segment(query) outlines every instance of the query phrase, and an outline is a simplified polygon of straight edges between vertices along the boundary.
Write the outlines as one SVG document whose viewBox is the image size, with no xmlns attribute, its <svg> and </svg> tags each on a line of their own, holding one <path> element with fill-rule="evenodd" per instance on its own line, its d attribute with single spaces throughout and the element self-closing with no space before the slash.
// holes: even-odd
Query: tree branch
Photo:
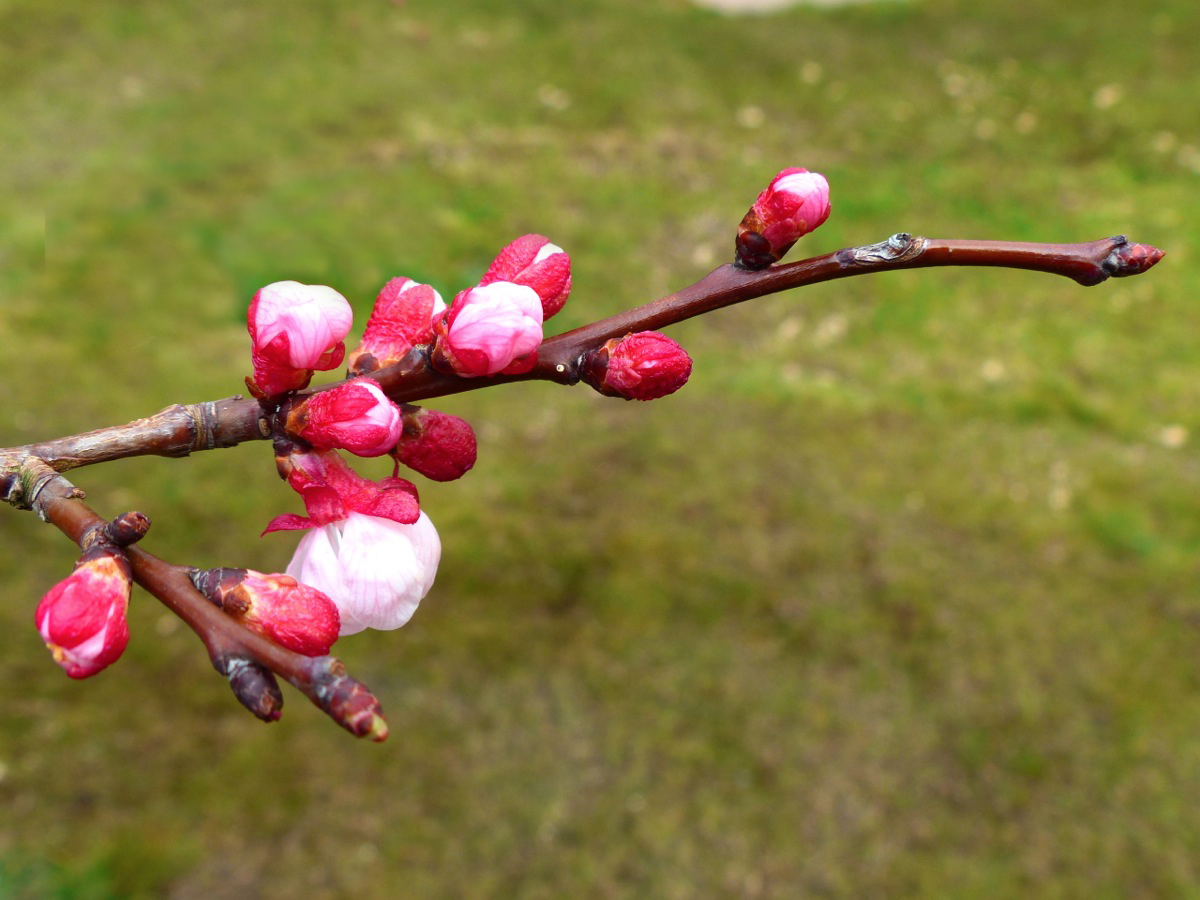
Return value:
<svg viewBox="0 0 1200 900">
<path fill-rule="evenodd" d="M 546 339 L 539 349 L 536 367 L 523 375 L 468 378 L 440 373 L 429 367 L 426 347 L 415 348 L 403 361 L 371 373 L 395 402 L 413 402 L 514 381 L 540 380 L 569 385 L 579 382 L 586 355 L 609 340 L 631 332 L 658 330 L 705 313 L 773 293 L 831 280 L 882 271 L 943 266 L 1010 267 L 1061 275 L 1088 286 L 1116 277 L 1140 274 L 1159 262 L 1162 250 L 1117 236 L 1085 243 L 1061 244 L 929 239 L 902 233 L 875 244 L 849 248 L 794 263 L 754 271 L 724 264 L 691 286 L 647 304 Z M 276 410 L 264 410 L 257 400 L 237 396 L 204 403 L 169 407 L 150 417 L 121 425 L 20 447 L 0 449 L 0 492 L 25 458 L 42 459 L 57 471 L 133 456 L 150 455 L 173 457 L 272 437 L 271 416 L 312 393 L 335 386 L 331 383 L 299 394 Z"/>
<path fill-rule="evenodd" d="M 656 331 L 696 316 L 751 299 L 815 283 L 879 271 L 940 266 L 1002 266 L 1058 274 L 1088 285 L 1149 270 L 1163 255 L 1156 247 L 1131 243 L 1121 236 L 1081 244 L 1048 244 L 929 239 L 899 233 L 885 241 L 753 271 L 733 265 L 723 265 L 689 287 L 645 305 L 547 339 L 540 345 L 534 369 L 522 375 L 469 378 L 439 373 L 429 363 L 429 346 L 415 347 L 403 361 L 371 374 L 395 402 L 413 402 L 514 381 L 541 380 L 570 385 L 579 382 L 590 356 L 611 339 L 641 331 Z M 0 497 L 17 507 L 34 510 L 82 547 L 89 533 L 108 523 L 83 502 L 83 494 L 60 473 L 83 466 L 144 454 L 171 457 L 280 436 L 290 407 L 313 393 L 337 386 L 332 384 L 265 401 L 238 396 L 192 405 L 173 405 L 154 415 L 122 425 L 0 451 Z M 200 636 L 216 669 L 228 678 L 237 698 L 263 720 L 278 719 L 283 699 L 272 673 L 282 676 L 354 735 L 383 741 L 388 731 L 376 698 L 332 656 L 312 658 L 284 649 L 239 624 L 198 592 L 191 578 L 195 570 L 167 563 L 135 545 L 124 548 L 136 581 L 182 619 Z"/>
<path fill-rule="evenodd" d="M 340 660 L 330 656 L 308 657 L 285 649 L 238 624 L 198 592 L 189 577 L 190 569 L 168 563 L 133 545 L 125 549 L 135 581 L 187 623 L 203 641 L 216 670 L 231 679 L 237 692 L 236 678 L 243 677 L 247 662 L 280 675 L 351 733 L 377 741 L 385 740 L 388 730 L 377 700 L 364 685 L 349 676 Z M 20 480 L 28 489 L 22 501 L 80 546 L 89 532 L 107 521 L 83 502 L 84 493 L 40 460 L 27 458 Z M 277 719 L 282 700 L 256 710 L 240 692 L 238 697 L 265 720 Z"/>
</svg>

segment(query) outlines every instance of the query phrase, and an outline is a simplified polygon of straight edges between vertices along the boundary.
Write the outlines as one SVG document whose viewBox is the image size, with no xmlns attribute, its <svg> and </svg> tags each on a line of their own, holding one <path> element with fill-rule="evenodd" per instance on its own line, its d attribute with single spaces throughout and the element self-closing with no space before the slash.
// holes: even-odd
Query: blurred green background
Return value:
<svg viewBox="0 0 1200 900">
<path fill-rule="evenodd" d="M 792 253 L 797 258 L 910 231 L 932 236 L 1084 241 L 1122 232 L 1168 251 L 1152 274 L 1084 290 L 1069 280 L 1006 270 L 925 270 L 838 281 L 714 314 L 671 330 L 697 361 L 687 389 L 652 405 L 605 400 L 586 390 L 524 384 L 445 400 L 478 429 L 480 462 L 461 483 L 419 486 L 445 545 L 439 582 L 409 627 L 347 639 L 334 649 L 382 699 L 393 733 L 383 746 L 354 741 L 289 688 L 283 722 L 265 727 L 241 710 L 190 632 L 141 591 L 131 607 L 132 643 L 121 663 L 89 682 L 71 683 L 51 661 L 31 624 L 37 598 L 71 567 L 73 547 L 27 514 L 0 510 L 0 897 L 1200 897 L 1200 355 L 1196 351 L 1199 7 L 1191 0 L 1165 0 L 1142 10 L 1116 0 L 895 2 L 730 19 L 680 0 L 31 2 L 0 1 L 3 179 L 0 445 L 49 438 L 237 392 L 249 365 L 243 312 L 255 288 L 283 278 L 330 284 L 350 298 L 361 324 L 381 283 L 399 273 L 436 284 L 446 297 L 477 280 L 497 249 L 522 232 L 542 231 L 573 254 L 576 292 L 550 331 L 563 330 L 680 288 L 730 256 L 735 223 L 777 169 L 799 164 L 828 174 L 835 214 Z M 100 512 L 142 509 L 155 521 L 146 547 L 176 563 L 283 568 L 295 539 L 256 536 L 272 515 L 299 510 L 261 443 L 180 460 L 138 459 L 75 473 Z"/>
</svg>

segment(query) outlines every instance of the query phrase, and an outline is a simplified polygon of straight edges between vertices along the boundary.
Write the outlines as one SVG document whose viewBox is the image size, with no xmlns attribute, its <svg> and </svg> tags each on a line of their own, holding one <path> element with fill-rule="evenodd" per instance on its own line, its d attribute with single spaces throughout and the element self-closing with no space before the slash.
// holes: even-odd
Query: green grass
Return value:
<svg viewBox="0 0 1200 900">
<path fill-rule="evenodd" d="M 266 728 L 241 711 L 187 629 L 141 592 L 131 608 L 132 643 L 121 663 L 88 683 L 72 683 L 51 663 L 31 624 L 36 599 L 70 568 L 72 547 L 26 514 L 1 514 L 0 897 L 569 897 L 1143 897 L 1200 895 L 1200 358 L 1195 351 L 1200 152 L 1194 55 L 1200 10 L 1183 0 L 1134 11 L 1125 3 L 907 2 L 727 20 L 678 0 L 115 3 L 0 3 L 4 220 L 0 224 L 0 445 L 58 436 L 237 391 L 249 367 L 243 310 L 257 286 L 285 277 L 331 284 L 349 297 L 363 323 L 378 286 L 397 273 L 433 282 L 447 296 L 476 279 L 499 247 L 523 231 L 542 231 L 573 254 L 576 293 L 554 325 L 563 330 L 680 288 L 729 255 L 736 221 L 774 171 L 791 164 L 822 170 L 833 184 L 834 216 L 794 252 L 815 254 L 905 231 L 937 236 L 1081 241 L 1122 232 L 1168 251 L 1152 274 L 1093 288 L 1013 270 L 922 270 L 835 282 L 714 314 L 672 329 L 697 360 L 691 384 L 674 397 L 643 406 L 529 384 L 446 400 L 480 435 L 480 465 L 458 484 L 419 486 L 446 545 L 437 586 L 409 627 L 349 638 L 335 649 L 382 698 L 393 732 L 382 747 L 354 742 L 290 690 L 283 722 Z M 286 536 L 256 537 L 271 515 L 298 507 L 259 445 L 182 460 L 131 460 L 75 474 L 101 512 L 141 508 L 155 521 L 146 546 L 177 563 L 283 568 L 293 545 Z"/>
</svg>

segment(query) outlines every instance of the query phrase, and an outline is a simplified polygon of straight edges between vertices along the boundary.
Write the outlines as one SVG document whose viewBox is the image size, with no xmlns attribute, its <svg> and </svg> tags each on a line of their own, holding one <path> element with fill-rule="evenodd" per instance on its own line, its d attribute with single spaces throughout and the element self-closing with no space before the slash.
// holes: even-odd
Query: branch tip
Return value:
<svg viewBox="0 0 1200 900">
<path fill-rule="evenodd" d="M 1102 264 L 1103 270 L 1112 277 L 1126 277 L 1143 273 L 1157 264 L 1164 257 L 1164 251 L 1152 245 L 1130 242 L 1123 234 L 1112 238 L 1115 245 Z"/>
</svg>

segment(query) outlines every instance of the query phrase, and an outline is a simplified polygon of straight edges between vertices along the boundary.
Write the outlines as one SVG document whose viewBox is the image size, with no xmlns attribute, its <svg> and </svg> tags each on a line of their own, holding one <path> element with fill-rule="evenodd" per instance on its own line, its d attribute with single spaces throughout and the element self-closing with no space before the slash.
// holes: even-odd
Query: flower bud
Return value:
<svg viewBox="0 0 1200 900">
<path fill-rule="evenodd" d="M 665 335 L 651 331 L 631 334 L 619 339 L 612 339 L 592 355 L 584 371 L 584 380 L 602 394 L 640 400 L 651 400 L 673 393 L 685 384 L 691 374 L 692 360 L 679 344 Z"/>
<path fill-rule="evenodd" d="M 244 626 L 286 648 L 308 656 L 324 656 L 337 639 L 340 626 L 339 611 L 330 598 L 316 588 L 300 583 L 293 576 L 282 574 L 264 574 L 248 569 L 219 568 L 195 572 L 191 578 L 198 590 L 216 605 Z"/>
<path fill-rule="evenodd" d="M 404 409 L 404 428 L 399 442 L 391 453 L 396 460 L 432 480 L 442 482 L 458 479 L 474 466 L 477 453 L 476 437 L 470 424 L 462 418 L 441 412 L 405 404 Z"/>
<path fill-rule="evenodd" d="M 492 263 L 480 283 L 484 286 L 501 280 L 530 287 L 538 294 L 543 310 L 543 318 L 548 319 L 561 310 L 569 295 L 571 287 L 570 258 L 564 251 L 542 235 L 530 234 L 518 238 L 502 250 Z"/>
<path fill-rule="evenodd" d="M 251 389 L 261 396 L 272 396 L 306 386 L 314 370 L 330 370 L 340 365 L 345 353 L 344 340 L 350 329 L 353 315 L 350 305 L 342 295 L 327 286 L 302 284 L 294 281 L 284 281 L 267 285 L 255 294 L 248 311 L 248 328 L 252 341 L 253 381 L 247 381 Z"/>
<path fill-rule="evenodd" d="M 802 168 L 788 168 L 779 173 L 759 196 L 740 224 L 736 241 L 737 265 L 754 270 L 765 268 L 781 259 L 799 238 L 821 225 L 830 215 L 829 186 L 825 177 Z"/>
<path fill-rule="evenodd" d="M 342 448 L 362 457 L 381 456 L 393 448 L 399 439 L 402 427 L 400 410 L 383 392 L 378 383 L 368 378 L 357 378 L 327 390 L 315 393 L 288 413 L 286 427 L 294 435 L 298 435 L 315 447 L 322 449 Z"/>
<path fill-rule="evenodd" d="M 496 374 L 534 353 L 542 341 L 543 309 L 537 293 L 530 287 L 505 281 L 496 281 L 460 292 L 450 308 L 434 325 L 435 341 L 431 362 L 442 371 L 463 376 L 479 376 Z"/>
<path fill-rule="evenodd" d="M 352 634 L 369 627 L 386 630 L 395 629 L 406 623 L 433 584 L 441 552 L 439 537 L 430 519 L 422 512 L 414 524 L 402 524 L 374 516 L 352 513 L 344 520 L 311 530 L 303 537 L 287 570 L 289 575 L 324 592 L 336 605 L 340 614 L 342 635 Z"/>
<path fill-rule="evenodd" d="M 51 588 L 39 603 L 35 616 L 36 626 L 56 662 L 64 668 L 70 677 L 80 679 L 93 675 L 117 660 L 127 646 L 129 635 L 126 613 L 132 585 L 130 565 L 124 554 L 109 547 L 98 545 L 84 553 L 70 576 Z"/>
<path fill-rule="evenodd" d="M 398 277 L 390 280 L 378 295 L 361 343 L 348 358 L 348 367 L 352 375 L 365 374 L 403 359 L 413 347 L 432 340 L 432 320 L 447 308 L 439 293 L 428 285 L 419 283 L 408 278 Z"/>
</svg>

